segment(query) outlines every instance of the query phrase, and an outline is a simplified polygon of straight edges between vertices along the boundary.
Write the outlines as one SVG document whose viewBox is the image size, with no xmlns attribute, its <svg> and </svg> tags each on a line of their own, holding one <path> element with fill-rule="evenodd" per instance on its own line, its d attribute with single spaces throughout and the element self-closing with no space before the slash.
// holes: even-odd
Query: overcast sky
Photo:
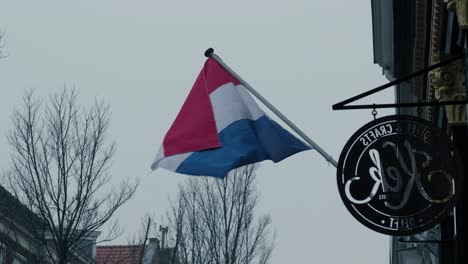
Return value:
<svg viewBox="0 0 468 264">
<path fill-rule="evenodd" d="M 188 177 L 159 169 L 147 176 L 151 162 L 167 130 L 175 117 L 204 62 L 203 51 L 212 46 L 218 55 L 337 160 L 346 141 L 358 128 L 372 119 L 370 111 L 331 111 L 333 104 L 386 82 L 379 67 L 373 64 L 371 10 L 370 1 L 252 0 L 222 1 L 208 0 L 186 1 L 138 0 L 74 1 L 44 1 L 0 0 L 0 27 L 6 30 L 5 41 L 8 57 L 0 61 L 0 170 L 9 168 L 9 147 L 6 141 L 13 109 L 19 106 L 25 90 L 33 88 L 43 97 L 64 87 L 74 87 L 79 91 L 81 103 L 90 104 L 96 96 L 110 104 L 112 115 L 109 137 L 118 143 L 112 169 L 114 184 L 128 177 L 141 177 L 141 183 L 135 197 L 119 211 L 118 218 L 126 227 L 126 235 L 114 243 L 124 243 L 126 237 L 137 231 L 141 217 L 148 212 L 161 216 L 168 207 L 168 197 L 173 196 L 179 183 Z M 258 171 L 258 184 L 261 194 L 259 213 L 270 213 L 278 236 L 272 263 L 354 263 L 365 264 L 388 263 L 388 237 L 374 232 L 359 224 L 343 206 L 336 185 L 336 170 L 315 151 L 306 151 L 293 156 L 280 163 L 263 162 Z M 393 102 L 393 90 L 375 96 L 366 102 Z"/>
</svg>

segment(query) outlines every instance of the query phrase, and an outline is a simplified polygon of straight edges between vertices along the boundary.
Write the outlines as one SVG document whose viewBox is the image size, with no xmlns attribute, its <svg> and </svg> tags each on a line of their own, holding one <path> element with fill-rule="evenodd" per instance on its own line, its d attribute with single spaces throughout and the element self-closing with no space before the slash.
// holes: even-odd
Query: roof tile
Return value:
<svg viewBox="0 0 468 264">
<path fill-rule="evenodd" d="M 96 263 L 99 264 L 139 264 L 139 259 L 145 246 L 137 245 L 126 246 L 117 245 L 115 246 L 96 246 Z"/>
</svg>

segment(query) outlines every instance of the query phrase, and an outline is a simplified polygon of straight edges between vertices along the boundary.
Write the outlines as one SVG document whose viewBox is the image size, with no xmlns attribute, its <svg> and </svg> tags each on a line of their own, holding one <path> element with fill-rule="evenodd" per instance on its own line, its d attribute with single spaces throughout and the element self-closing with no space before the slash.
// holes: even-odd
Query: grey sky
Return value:
<svg viewBox="0 0 468 264">
<path fill-rule="evenodd" d="M 112 112 L 110 137 L 116 140 L 118 148 L 112 168 L 115 182 L 128 177 L 141 177 L 141 184 L 136 195 L 118 214 L 129 236 L 138 229 L 140 218 L 147 212 L 163 214 L 168 206 L 168 196 L 175 194 L 178 183 L 188 177 L 161 170 L 145 176 L 163 137 L 181 106 L 204 62 L 203 51 L 213 46 L 217 54 L 336 159 L 346 141 L 355 130 L 372 118 L 370 111 L 331 111 L 332 104 L 385 82 L 380 68 L 372 63 L 372 37 L 370 1 L 260 0 L 217 1 L 211 0 L 183 1 L 118 0 L 94 1 L 44 1 L 2 0 L 0 6 L 0 27 L 6 29 L 6 50 L 11 56 L 0 61 L 0 169 L 9 167 L 9 148 L 5 138 L 10 128 L 10 117 L 14 108 L 20 105 L 24 90 L 33 88 L 42 96 L 65 86 L 75 86 L 83 103 L 88 104 L 97 96 L 110 104 Z M 348 263 L 371 264 L 388 262 L 388 237 L 369 230 L 353 219 L 343 206 L 336 187 L 336 170 L 314 151 L 306 151 L 277 164 L 264 161 L 258 171 L 259 187 L 261 193 L 260 212 L 270 213 L 279 235 L 272 263 Z M 392 102 L 394 93 L 390 91 L 374 97 L 376 102 Z M 123 237 L 115 243 L 126 242 Z"/>
</svg>

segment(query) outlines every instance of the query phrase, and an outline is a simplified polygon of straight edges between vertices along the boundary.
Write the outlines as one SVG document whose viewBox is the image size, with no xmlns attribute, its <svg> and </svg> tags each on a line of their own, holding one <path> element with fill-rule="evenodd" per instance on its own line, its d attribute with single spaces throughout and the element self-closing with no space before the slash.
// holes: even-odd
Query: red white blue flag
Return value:
<svg viewBox="0 0 468 264">
<path fill-rule="evenodd" d="M 266 160 L 278 162 L 298 152 L 311 149 L 272 120 L 260 109 L 244 86 L 213 59 L 209 57 L 174 122 L 167 133 L 151 167 L 154 170 L 160 167 L 183 174 L 212 176 L 221 178 L 227 175 L 230 170 L 246 165 Z"/>
</svg>

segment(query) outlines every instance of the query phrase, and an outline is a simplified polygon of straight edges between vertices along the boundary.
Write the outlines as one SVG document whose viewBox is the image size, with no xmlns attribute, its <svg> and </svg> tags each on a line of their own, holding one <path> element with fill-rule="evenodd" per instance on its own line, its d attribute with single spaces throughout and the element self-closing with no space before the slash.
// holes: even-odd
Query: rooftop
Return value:
<svg viewBox="0 0 468 264">
<path fill-rule="evenodd" d="M 139 264 L 140 257 L 144 250 L 144 246 L 140 245 L 117 245 L 113 246 L 96 246 L 96 263 L 99 264 Z"/>
</svg>

